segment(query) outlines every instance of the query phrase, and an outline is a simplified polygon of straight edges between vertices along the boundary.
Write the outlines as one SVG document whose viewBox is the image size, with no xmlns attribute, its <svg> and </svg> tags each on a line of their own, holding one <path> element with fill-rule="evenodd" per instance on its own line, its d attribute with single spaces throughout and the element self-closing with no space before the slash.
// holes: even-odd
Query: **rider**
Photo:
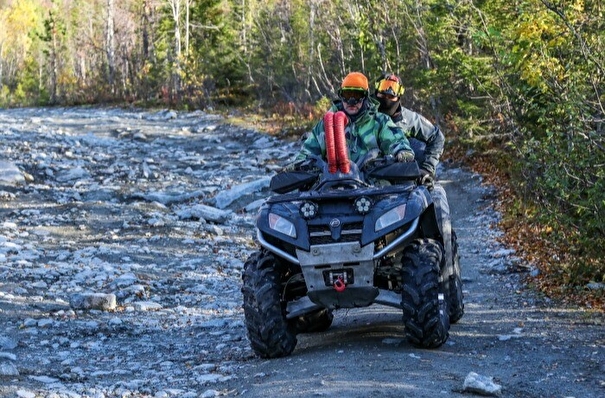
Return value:
<svg viewBox="0 0 605 398">
<path fill-rule="evenodd" d="M 403 107 L 399 102 L 404 90 L 401 79 L 396 75 L 388 73 L 381 76 L 376 82 L 374 95 L 380 103 L 379 111 L 389 115 L 393 121 L 405 131 L 413 148 L 422 174 L 421 182 L 429 188 L 437 209 L 437 216 L 442 228 L 447 229 L 449 234 L 451 228 L 451 219 L 448 200 L 445 189 L 439 184 L 434 184 L 435 173 L 440 157 L 443 152 L 445 138 L 440 129 L 421 115 Z M 446 250 L 451 250 L 451 242 L 445 242 Z"/>
<path fill-rule="evenodd" d="M 367 77 L 359 72 L 351 72 L 343 80 L 338 93 L 340 99 L 334 100 L 330 112 L 344 111 L 348 118 L 348 122 L 345 129 L 346 142 L 349 150 L 349 159 L 355 162 L 360 159 L 372 149 L 378 149 L 385 155 L 392 155 L 400 162 L 414 161 L 414 153 L 406 136 L 406 131 L 397 125 L 385 114 L 378 112 L 377 103 L 369 95 L 369 85 Z M 316 125 L 303 143 L 302 148 L 297 156 L 296 161 L 304 160 L 310 155 L 320 155 L 326 158 L 326 145 L 323 118 Z M 286 168 L 295 168 L 296 162 Z"/>
<path fill-rule="evenodd" d="M 416 151 L 416 159 L 419 163 L 420 170 L 425 180 L 428 175 L 431 180 L 434 179 L 436 168 L 439 162 L 440 157 L 443 153 L 445 138 L 439 127 L 434 125 L 424 117 L 402 106 L 400 102 L 400 99 L 404 92 L 404 88 L 401 79 L 393 73 L 385 73 L 376 82 L 374 95 L 380 104 L 378 110 L 390 116 L 392 120 L 406 132 L 411 145 Z M 424 156 L 419 154 L 424 150 Z"/>
</svg>

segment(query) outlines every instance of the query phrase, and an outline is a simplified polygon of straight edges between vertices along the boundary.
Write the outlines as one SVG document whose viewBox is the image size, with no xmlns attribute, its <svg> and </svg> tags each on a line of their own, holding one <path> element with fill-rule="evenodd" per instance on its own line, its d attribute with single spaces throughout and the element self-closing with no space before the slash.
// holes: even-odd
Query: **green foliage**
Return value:
<svg viewBox="0 0 605 398">
<path fill-rule="evenodd" d="M 514 44 L 500 62 L 513 67 L 513 72 L 504 77 L 502 85 L 507 91 L 517 129 L 513 139 L 519 155 L 516 178 L 519 186 L 525 189 L 525 201 L 535 201 L 541 210 L 536 218 L 542 223 L 553 227 L 557 232 L 552 235 L 553 241 L 569 250 L 575 257 L 573 264 L 566 264 L 569 280 L 574 283 L 584 283 L 605 273 L 605 265 L 599 251 L 605 241 L 605 211 L 603 205 L 605 198 L 602 167 L 605 163 L 605 140 L 603 136 L 603 54 L 603 21 L 586 17 L 582 2 L 573 2 L 566 6 L 558 5 L 548 9 L 539 3 L 525 2 L 523 6 L 528 12 L 523 14 L 513 29 L 508 32 Z"/>
<path fill-rule="evenodd" d="M 315 104 L 314 109 L 315 114 L 319 115 L 323 115 L 328 110 L 329 110 L 332 104 L 332 100 L 329 98 L 324 96 L 319 99 Z"/>
<path fill-rule="evenodd" d="M 2 88 L 2 103 L 9 106 L 29 105 L 31 97 L 29 89 L 36 86 L 31 84 L 34 75 L 29 75 L 29 66 L 34 60 L 34 55 L 37 50 L 36 36 L 30 32 L 36 31 L 41 25 L 41 19 L 42 9 L 38 1 L 32 0 L 23 0 L 9 3 L 5 8 L 0 8 L 0 44 L 0 88 Z"/>
<path fill-rule="evenodd" d="M 10 92 L 8 86 L 2 86 L 0 89 L 0 107 L 9 107 L 11 106 L 10 99 Z"/>
</svg>

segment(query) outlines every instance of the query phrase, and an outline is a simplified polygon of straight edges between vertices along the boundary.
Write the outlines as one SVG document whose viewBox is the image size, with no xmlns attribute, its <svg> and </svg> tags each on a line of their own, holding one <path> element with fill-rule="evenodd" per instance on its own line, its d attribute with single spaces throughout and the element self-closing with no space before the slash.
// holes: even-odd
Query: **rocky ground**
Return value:
<svg viewBox="0 0 605 398">
<path fill-rule="evenodd" d="M 242 264 L 255 248 L 253 218 L 267 192 L 270 175 L 291 158 L 298 145 L 230 125 L 219 117 L 201 112 L 145 111 L 102 108 L 0 109 L 0 397 L 191 397 L 248 396 L 310 397 L 339 395 L 349 397 L 425 397 L 488 394 L 512 397 L 605 397 L 605 336 L 603 314 L 588 309 L 562 307 L 528 290 L 524 279 L 536 271 L 496 241 L 500 233 L 494 226 L 499 216 L 492 208 L 496 191 L 481 184 L 481 178 L 445 160 L 438 176 L 447 190 L 459 239 L 467 314 L 451 328 L 449 341 L 437 350 L 418 350 L 404 341 L 400 311 L 378 306 L 336 313 L 334 325 L 326 332 L 299 336 L 299 343 L 291 357 L 261 361 L 250 350 L 244 328 L 240 288 Z M 485 382 L 480 389 L 469 388 L 468 381 L 473 377 Z"/>
</svg>

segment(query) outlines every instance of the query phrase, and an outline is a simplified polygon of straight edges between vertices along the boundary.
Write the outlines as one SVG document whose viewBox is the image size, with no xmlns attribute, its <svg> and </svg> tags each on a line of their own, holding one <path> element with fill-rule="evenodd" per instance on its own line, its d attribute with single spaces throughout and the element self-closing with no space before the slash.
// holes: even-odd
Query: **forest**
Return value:
<svg viewBox="0 0 605 398">
<path fill-rule="evenodd" d="M 394 72 L 403 78 L 406 88 L 402 103 L 440 125 L 447 138 L 446 153 L 469 162 L 499 186 L 503 200 L 503 223 L 508 242 L 541 269 L 534 284 L 546 293 L 580 300 L 602 302 L 605 290 L 587 287 L 605 284 L 605 26 L 604 3 L 599 0 L 330 0 L 0 0 L 0 107 L 104 104 L 166 107 L 209 110 L 236 109 L 252 121 L 256 114 L 305 128 L 326 110 L 343 77 L 350 71 L 362 71 L 373 81 L 383 72 Z"/>
</svg>

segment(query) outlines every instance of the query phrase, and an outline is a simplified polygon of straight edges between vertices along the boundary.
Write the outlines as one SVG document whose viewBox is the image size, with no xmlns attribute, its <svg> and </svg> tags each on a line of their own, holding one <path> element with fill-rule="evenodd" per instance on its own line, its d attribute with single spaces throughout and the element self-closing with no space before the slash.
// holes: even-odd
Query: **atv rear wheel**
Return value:
<svg viewBox="0 0 605 398">
<path fill-rule="evenodd" d="M 308 314 L 298 317 L 296 321 L 296 328 L 299 333 L 313 333 L 326 331 L 331 325 L 334 317 L 333 312 L 334 311 L 324 308 Z"/>
<path fill-rule="evenodd" d="M 403 317 L 407 339 L 414 345 L 423 348 L 437 348 L 447 341 L 450 324 L 447 304 L 440 280 L 440 266 L 443 254 L 443 250 L 440 244 L 432 240 L 425 239 L 414 242 L 404 250 L 402 261 L 402 299 Z"/>
<path fill-rule="evenodd" d="M 448 299 L 450 323 L 453 324 L 459 321 L 464 314 L 464 307 L 462 285 L 460 264 L 459 263 L 459 258 L 457 238 L 455 231 L 452 228 L 452 252 L 453 272 L 449 277 L 449 290 Z"/>
<path fill-rule="evenodd" d="M 296 331 L 292 323 L 286 319 L 285 304 L 281 299 L 281 294 L 283 289 L 282 280 L 283 276 L 279 271 L 278 263 L 273 255 L 265 250 L 261 250 L 252 254 L 244 265 L 242 293 L 243 293 L 243 306 L 245 318 L 245 323 L 252 349 L 262 358 L 274 358 L 286 356 L 292 353 L 297 343 Z"/>
</svg>

